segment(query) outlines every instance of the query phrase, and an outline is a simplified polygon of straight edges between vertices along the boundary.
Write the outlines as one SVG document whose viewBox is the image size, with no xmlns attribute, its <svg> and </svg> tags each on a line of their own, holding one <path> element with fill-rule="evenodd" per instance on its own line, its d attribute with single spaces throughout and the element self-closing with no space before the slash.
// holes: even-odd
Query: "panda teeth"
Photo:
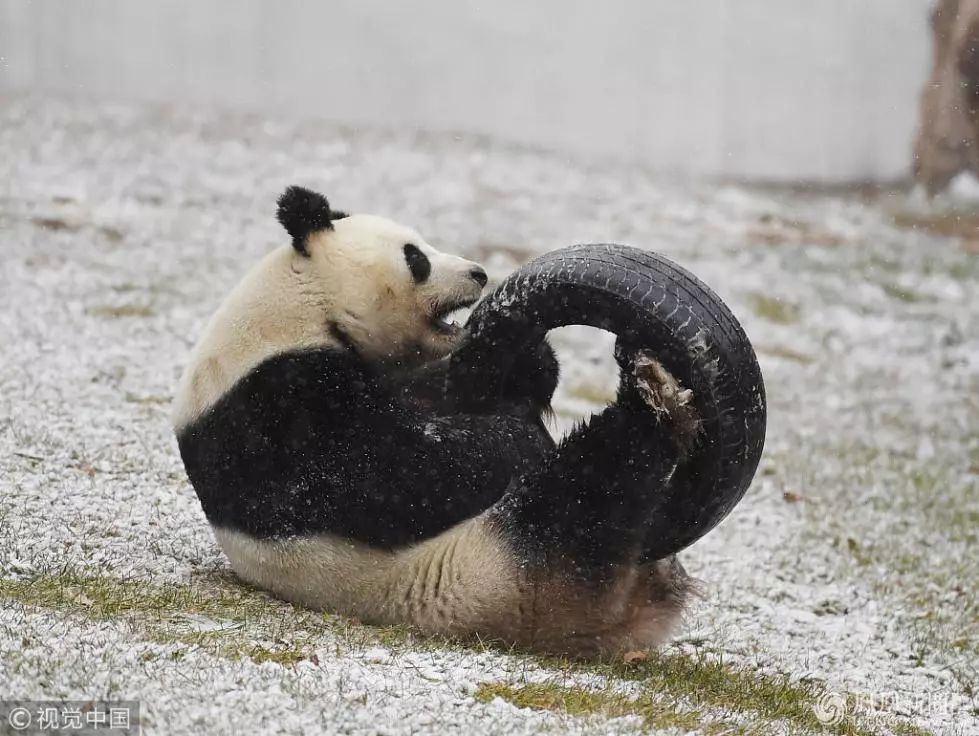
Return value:
<svg viewBox="0 0 979 736">
<path fill-rule="evenodd" d="M 458 332 L 463 329 L 461 323 L 452 317 L 457 317 L 464 321 L 467 315 L 470 304 L 463 304 L 452 309 L 448 310 L 437 316 L 433 316 L 432 323 L 437 329 L 448 334 L 453 334 Z"/>
<path fill-rule="evenodd" d="M 471 310 L 470 310 L 468 306 L 462 306 L 454 310 L 453 310 L 445 316 L 445 320 L 451 324 L 455 324 L 458 326 L 456 319 L 464 321 Z M 449 319 L 449 317 L 453 317 L 453 319 Z"/>
</svg>

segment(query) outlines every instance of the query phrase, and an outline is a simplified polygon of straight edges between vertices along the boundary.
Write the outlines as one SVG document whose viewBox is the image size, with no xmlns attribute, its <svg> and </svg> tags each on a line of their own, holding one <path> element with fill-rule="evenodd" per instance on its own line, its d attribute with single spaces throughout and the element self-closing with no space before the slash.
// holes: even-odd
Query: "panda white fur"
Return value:
<svg viewBox="0 0 979 736">
<path fill-rule="evenodd" d="M 688 395 L 656 361 L 641 353 L 620 360 L 623 370 L 618 401 L 555 446 L 542 423 L 557 381 L 557 364 L 547 342 L 520 360 L 503 398 L 492 413 L 461 414 L 440 398 L 439 387 L 446 356 L 457 346 L 464 332 L 444 319 L 452 310 L 474 303 L 487 281 L 479 265 L 435 250 L 414 230 L 379 217 L 332 212 L 324 196 L 291 186 L 279 200 L 279 219 L 293 239 L 254 266 L 218 309 L 193 353 L 177 392 L 173 420 L 184 465 L 221 547 L 240 577 L 289 601 L 382 624 L 408 623 L 428 633 L 489 639 L 541 651 L 586 656 L 657 645 L 670 633 L 691 593 L 691 582 L 675 558 L 646 560 L 641 518 L 669 478 L 697 426 Z"/>
</svg>

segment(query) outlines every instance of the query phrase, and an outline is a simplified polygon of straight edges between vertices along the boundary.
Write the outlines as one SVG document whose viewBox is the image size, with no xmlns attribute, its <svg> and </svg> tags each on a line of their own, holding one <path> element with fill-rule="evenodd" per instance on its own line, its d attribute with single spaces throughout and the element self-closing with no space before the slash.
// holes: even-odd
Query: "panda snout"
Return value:
<svg viewBox="0 0 979 736">
<path fill-rule="evenodd" d="M 485 287 L 488 281 L 488 277 L 486 272 L 483 268 L 476 266 L 469 271 L 470 278 L 478 284 L 480 288 Z"/>
</svg>

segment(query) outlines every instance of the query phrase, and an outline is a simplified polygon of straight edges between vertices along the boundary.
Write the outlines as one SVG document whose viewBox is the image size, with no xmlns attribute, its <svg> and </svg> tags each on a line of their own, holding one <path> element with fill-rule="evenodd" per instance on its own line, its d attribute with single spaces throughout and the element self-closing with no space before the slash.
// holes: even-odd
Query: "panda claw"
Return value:
<svg viewBox="0 0 979 736">
<path fill-rule="evenodd" d="M 668 422 L 672 427 L 674 438 L 678 445 L 685 451 L 692 447 L 700 428 L 699 416 L 692 402 L 693 392 L 682 387 L 675 377 L 648 351 L 639 351 L 633 355 L 630 368 L 631 378 L 642 402 L 654 412 L 661 421 Z"/>
</svg>

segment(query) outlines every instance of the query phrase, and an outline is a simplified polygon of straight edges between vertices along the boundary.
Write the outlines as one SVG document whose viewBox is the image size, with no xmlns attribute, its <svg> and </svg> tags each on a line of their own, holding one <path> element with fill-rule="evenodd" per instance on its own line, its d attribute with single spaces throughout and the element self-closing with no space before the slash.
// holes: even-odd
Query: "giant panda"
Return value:
<svg viewBox="0 0 979 736">
<path fill-rule="evenodd" d="M 558 378 L 558 364 L 546 339 L 521 354 L 491 408 L 467 411 L 443 392 L 446 367 L 466 332 L 446 318 L 455 310 L 475 303 L 488 279 L 478 264 L 439 252 L 411 228 L 380 217 L 332 210 L 325 196 L 292 186 L 278 199 L 278 219 L 292 240 L 269 253 L 248 272 L 217 310 L 194 349 L 176 394 L 173 424 L 186 471 L 222 550 L 239 577 L 288 601 L 378 624 L 409 624 L 426 633 L 482 639 L 542 652 L 588 657 L 659 645 L 671 633 L 696 587 L 673 554 L 649 557 L 649 519 L 678 465 L 696 441 L 701 424 L 690 393 L 648 351 L 616 346 L 621 375 L 617 400 L 555 445 L 544 425 Z"/>
</svg>

